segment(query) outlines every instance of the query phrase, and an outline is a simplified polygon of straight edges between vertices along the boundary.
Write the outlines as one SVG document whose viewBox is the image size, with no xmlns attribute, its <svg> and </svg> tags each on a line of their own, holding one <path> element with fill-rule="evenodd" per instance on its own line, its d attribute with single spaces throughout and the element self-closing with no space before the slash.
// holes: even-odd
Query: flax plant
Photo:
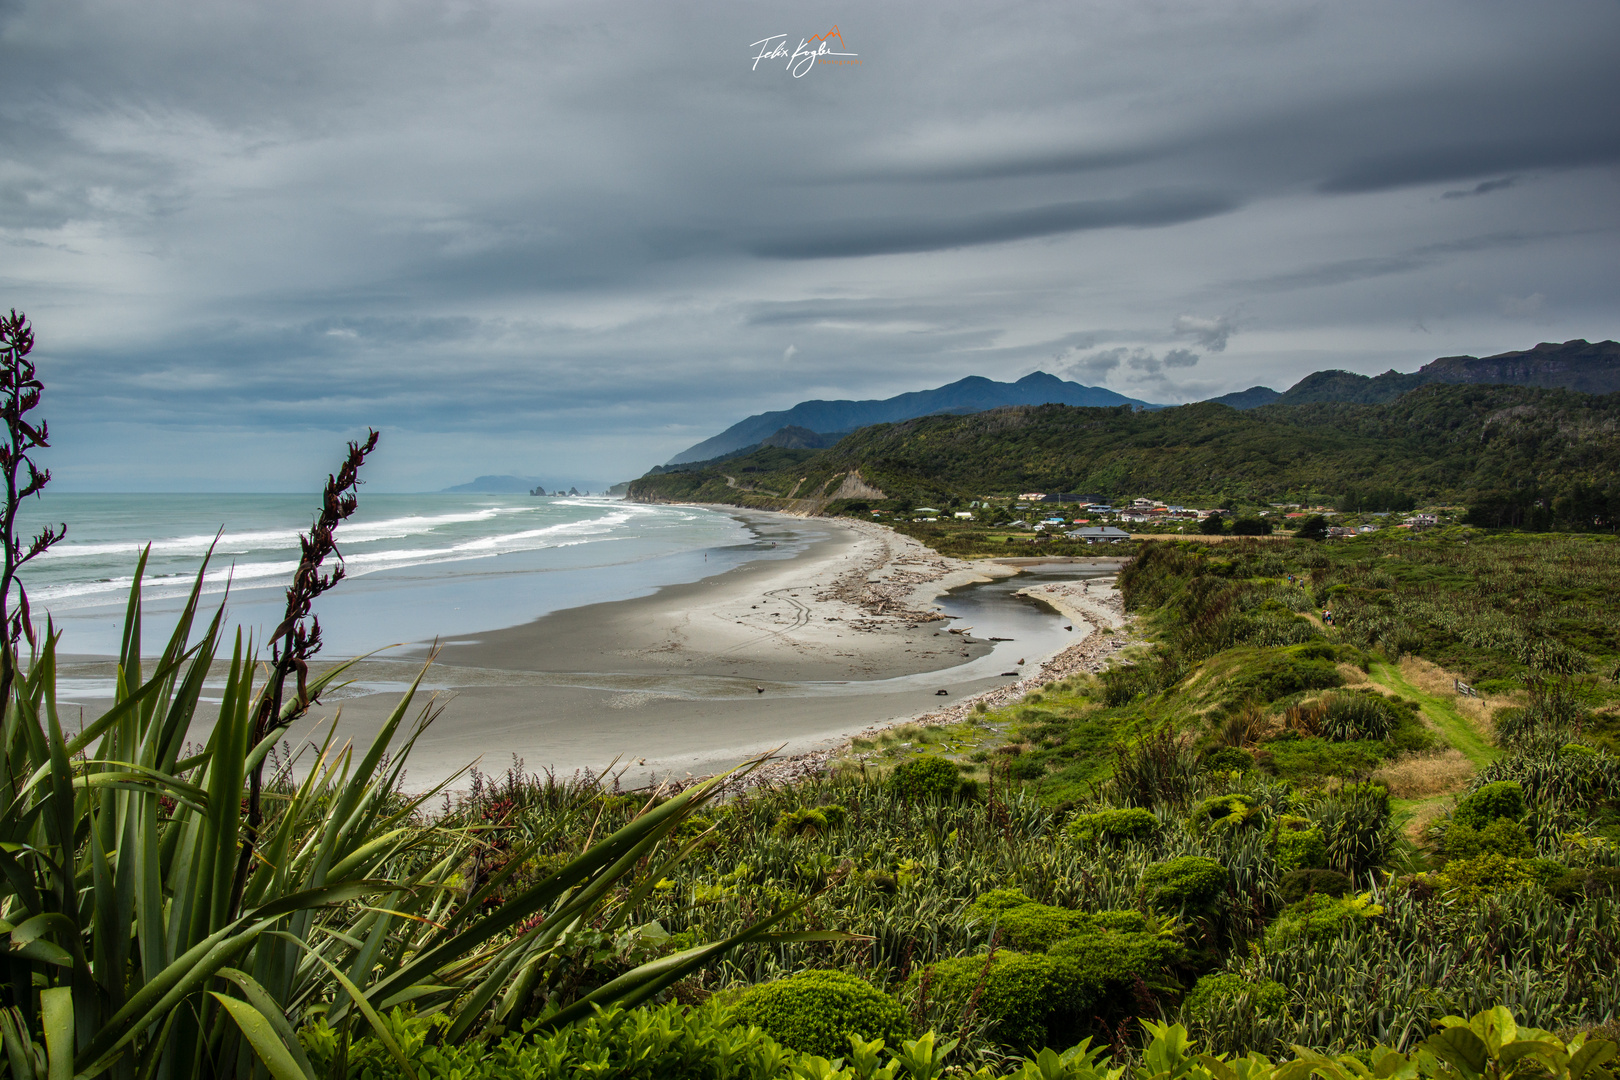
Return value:
<svg viewBox="0 0 1620 1080">
<path fill-rule="evenodd" d="M 833 932 L 771 934 L 809 901 L 788 906 L 717 941 L 647 962 L 604 984 L 559 993 L 558 972 L 585 932 L 618 933 L 654 885 L 693 849 L 665 842 L 670 833 L 720 791 L 721 777 L 659 801 L 511 899 L 498 899 L 514 871 L 551 836 L 514 852 L 506 868 L 469 891 L 458 871 L 486 841 L 489 824 L 440 825 L 422 812 L 441 787 L 408 797 L 399 788 L 411 748 L 436 714 L 431 703 L 409 724 L 420 675 L 364 749 L 327 735 L 300 781 L 284 770 L 263 781 L 266 762 L 281 735 L 349 665 L 310 678 L 306 663 L 320 643 L 309 602 L 341 578 L 341 566 L 323 572 L 338 523 L 353 512 L 359 465 L 377 440 L 374 433 L 328 481 L 322 510 L 308 536 L 265 678 L 257 679 L 253 641 L 223 630 L 223 605 L 192 642 L 204 577 L 200 570 L 173 632 L 154 663 L 142 661 L 141 557 L 129 598 L 112 708 L 76 733 L 65 733 L 56 703 L 58 632 L 48 624 L 23 665 L 16 662 L 19 636 L 35 640 L 24 609 L 13 614 L 0 593 L 0 624 L 19 631 L 1 641 L 0 673 L 17 673 L 5 694 L 0 734 L 0 1075 L 20 1080 L 105 1076 L 126 1080 L 270 1076 L 280 1080 L 316 1080 L 295 1030 L 315 1015 L 336 1030 L 343 1048 L 353 1032 L 370 1030 L 413 1075 L 381 1014 L 401 1004 L 449 1017 L 443 1036 L 458 1041 L 492 1024 L 539 1016 L 554 1028 L 589 1015 L 594 1006 L 636 1005 L 744 941 L 843 939 Z M 24 320 L 14 314 L 1 356 L 13 389 L 24 383 L 23 413 L 38 403 Z M 9 486 L 0 528 L 8 574 L 27 557 L 11 535 L 16 500 L 49 480 L 24 461 L 30 480 Z M 200 692 L 229 644 L 218 713 L 199 753 L 186 736 L 207 723 Z M 18 455 L 44 442 L 44 425 L 20 451 L 14 425 L 8 478 L 16 475 Z"/>
</svg>

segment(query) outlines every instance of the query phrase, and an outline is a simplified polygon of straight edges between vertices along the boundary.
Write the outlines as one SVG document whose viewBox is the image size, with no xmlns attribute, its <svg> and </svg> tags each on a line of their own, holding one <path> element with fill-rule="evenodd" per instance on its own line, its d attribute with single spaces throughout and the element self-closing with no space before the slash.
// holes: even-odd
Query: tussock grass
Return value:
<svg viewBox="0 0 1620 1080">
<path fill-rule="evenodd" d="M 1451 746 L 1431 753 L 1406 757 L 1381 767 L 1372 774 L 1372 779 L 1387 786 L 1392 797 L 1400 799 L 1424 799 L 1461 792 L 1478 770 L 1464 754 Z"/>
<path fill-rule="evenodd" d="M 1444 701 L 1460 714 L 1468 719 L 1483 738 L 1490 738 L 1493 733 L 1492 716 L 1497 709 L 1523 704 L 1524 692 L 1505 694 L 1470 696 L 1459 693 L 1455 686 L 1460 676 L 1418 656 L 1402 657 L 1399 666 L 1402 675 L 1413 687 Z"/>
</svg>

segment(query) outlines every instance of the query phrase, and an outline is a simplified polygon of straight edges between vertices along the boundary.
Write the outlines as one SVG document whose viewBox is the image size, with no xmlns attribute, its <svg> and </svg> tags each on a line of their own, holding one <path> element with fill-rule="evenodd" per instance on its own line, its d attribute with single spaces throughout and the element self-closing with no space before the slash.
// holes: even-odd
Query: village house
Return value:
<svg viewBox="0 0 1620 1080">
<path fill-rule="evenodd" d="M 1066 535 L 1071 539 L 1082 540 L 1088 543 L 1109 543 L 1131 540 L 1131 534 L 1127 531 L 1111 526 L 1090 526 L 1069 531 Z"/>
</svg>

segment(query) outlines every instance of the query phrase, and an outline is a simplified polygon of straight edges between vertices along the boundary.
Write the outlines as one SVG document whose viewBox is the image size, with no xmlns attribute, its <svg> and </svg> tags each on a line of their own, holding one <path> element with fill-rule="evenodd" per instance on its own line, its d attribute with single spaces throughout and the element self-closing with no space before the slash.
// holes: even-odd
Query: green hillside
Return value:
<svg viewBox="0 0 1620 1080">
<path fill-rule="evenodd" d="M 1243 412 L 1209 402 L 1156 411 L 1059 406 L 1014 407 L 965 416 L 937 416 L 864 428 L 823 451 L 771 449 L 633 482 L 631 497 L 651 500 L 710 501 L 762 506 L 834 500 L 852 473 L 890 498 L 921 503 L 1029 491 L 1093 492 L 1116 500 L 1141 496 L 1198 504 L 1338 499 L 1357 490 L 1393 489 L 1422 504 L 1463 502 L 1492 517 L 1485 524 L 1610 528 L 1620 513 L 1620 398 L 1524 387 L 1431 384 L 1391 402 L 1272 405 Z"/>
</svg>

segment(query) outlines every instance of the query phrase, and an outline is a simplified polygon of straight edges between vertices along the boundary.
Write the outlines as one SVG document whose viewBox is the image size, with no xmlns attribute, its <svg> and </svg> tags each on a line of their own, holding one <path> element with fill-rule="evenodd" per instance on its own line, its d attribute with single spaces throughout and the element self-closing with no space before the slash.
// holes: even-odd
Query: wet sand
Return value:
<svg viewBox="0 0 1620 1080">
<path fill-rule="evenodd" d="M 767 750 L 801 755 L 839 745 L 864 728 L 911 719 L 963 698 L 995 690 L 1086 635 L 1090 623 L 1070 623 L 1004 597 L 973 622 L 1012 617 L 1018 627 L 1018 644 L 985 641 L 992 628 L 957 635 L 935 603 L 949 589 L 1015 575 L 1012 565 L 946 559 L 899 534 L 869 523 L 738 511 L 758 536 L 759 558 L 694 583 L 666 586 L 650 596 L 559 611 L 525 625 L 498 629 L 442 645 L 417 702 L 443 710 L 412 751 L 407 785 L 423 788 L 476 761 L 483 772 L 501 772 L 519 759 L 528 770 L 601 771 L 617 760 L 626 787 L 660 777 L 708 774 Z M 416 646 L 353 667 L 353 684 L 329 696 L 287 735 L 294 746 L 321 737 L 341 707 L 340 735 L 368 743 L 430 651 Z M 1107 573 L 1118 560 L 1098 560 L 1093 573 Z"/>
</svg>

